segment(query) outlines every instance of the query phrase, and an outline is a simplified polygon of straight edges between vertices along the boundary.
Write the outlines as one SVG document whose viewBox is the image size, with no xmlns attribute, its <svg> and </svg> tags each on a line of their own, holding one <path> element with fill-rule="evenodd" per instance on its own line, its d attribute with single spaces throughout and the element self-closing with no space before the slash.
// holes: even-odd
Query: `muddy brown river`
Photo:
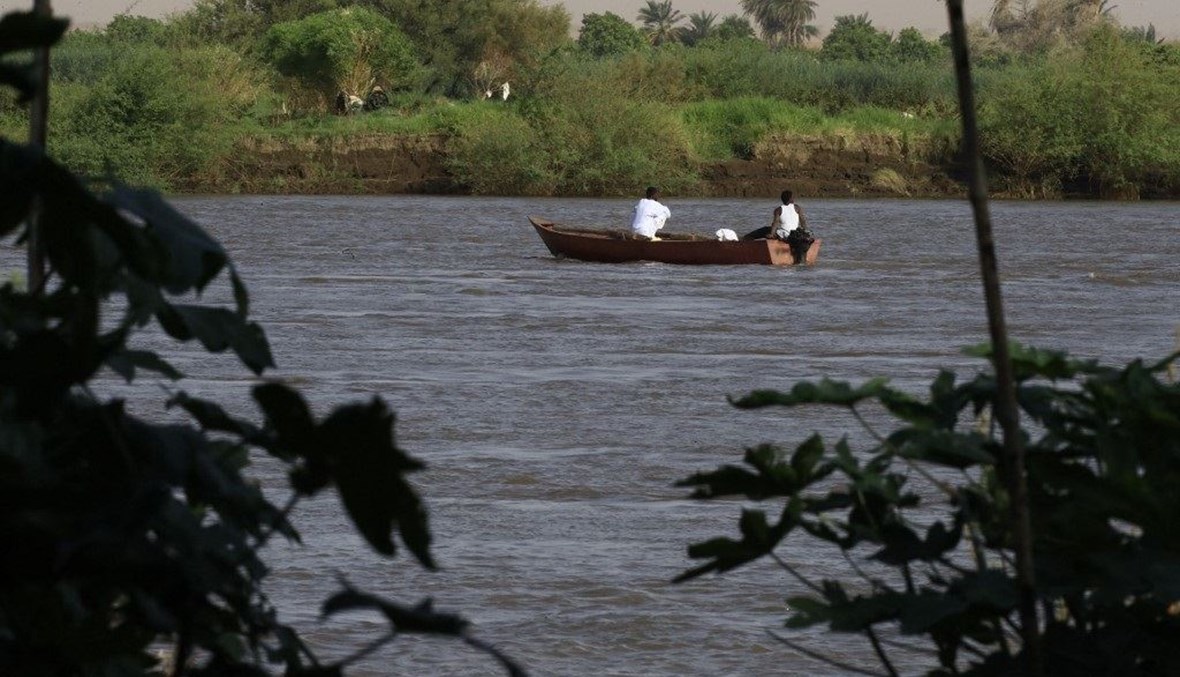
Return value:
<svg viewBox="0 0 1180 677">
<path fill-rule="evenodd" d="M 321 623 L 317 609 L 341 573 L 357 586 L 410 604 L 431 596 L 438 609 L 462 613 L 474 622 L 474 634 L 506 651 L 534 675 L 713 675 L 842 674 L 784 647 L 772 637 L 788 614 L 783 599 L 804 592 L 771 562 L 677 586 L 669 581 L 690 565 L 685 546 L 716 535 L 735 535 L 740 502 L 696 503 L 672 483 L 695 472 L 740 459 L 743 448 L 766 441 L 795 445 L 814 430 L 834 439 L 857 425 L 840 411 L 734 411 L 725 397 L 825 377 L 857 381 L 884 375 L 906 390 L 922 391 L 942 366 L 970 375 L 983 365 L 960 351 L 988 338 L 971 218 L 965 201 L 800 200 L 824 246 L 815 268 L 681 267 L 657 264 L 593 264 L 553 259 L 526 221 L 534 213 L 574 225 L 626 225 L 632 199 L 317 197 L 189 197 L 176 202 L 226 244 L 252 291 L 254 312 L 269 333 L 280 377 L 302 388 L 321 417 L 334 405 L 381 395 L 396 410 L 398 443 L 429 466 L 414 478 L 428 505 L 441 572 L 424 572 L 405 556 L 386 561 L 365 548 L 330 494 L 299 507 L 297 522 L 306 545 L 270 547 L 274 600 L 322 654 L 347 656 L 383 631 L 381 620 L 360 613 Z M 1161 358 L 1176 348 L 1180 313 L 1180 203 L 1067 203 L 993 204 L 1008 323 L 1014 340 L 1114 363 Z M 503 675 L 489 658 L 456 642 L 405 639 L 371 655 L 351 675 Z M 228 357 L 170 348 L 169 356 L 189 376 L 180 386 L 252 414 L 249 373 Z M 664 198 L 672 212 L 669 228 L 710 233 L 721 226 L 743 232 L 768 223 L 774 201 Z M 816 631 L 794 633 L 796 640 L 841 660 L 876 668 L 864 638 Z M 841 574 L 840 555 L 791 540 L 780 554 L 809 575 Z M 255 472 L 277 501 L 285 496 L 283 477 L 263 462 Z M 137 413 L 157 416 L 163 397 L 146 383 Z M 933 658 L 902 651 L 896 658 L 905 673 L 933 664 Z"/>
</svg>

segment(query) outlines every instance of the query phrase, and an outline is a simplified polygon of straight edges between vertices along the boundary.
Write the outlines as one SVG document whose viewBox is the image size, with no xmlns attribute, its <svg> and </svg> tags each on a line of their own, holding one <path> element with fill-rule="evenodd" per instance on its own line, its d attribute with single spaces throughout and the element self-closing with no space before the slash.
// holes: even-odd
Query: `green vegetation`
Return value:
<svg viewBox="0 0 1180 677">
<path fill-rule="evenodd" d="M 412 608 L 359 591 L 343 580 L 321 612 L 371 611 L 388 621 L 388 631 L 343 660 L 321 662 L 268 600 L 261 552 L 274 536 L 300 541 L 289 517 L 302 501 L 334 489 L 353 525 L 375 553 L 391 558 L 404 548 L 423 568 L 434 568 L 426 509 L 407 477 L 423 465 L 395 445 L 393 414 L 381 399 L 340 406 L 319 420 L 297 390 L 275 381 L 251 389 L 263 419 L 257 424 L 210 401 L 170 389 L 165 405 L 179 416 L 159 424 L 130 415 L 120 399 L 103 399 L 90 383 L 106 367 L 133 385 L 144 373 L 183 378 L 163 355 L 138 343 L 145 326 L 177 342 L 197 341 L 210 353 L 230 352 L 255 377 L 274 366 L 264 329 L 250 319 L 250 294 L 222 246 L 155 194 L 111 180 L 87 184 L 36 147 L 0 140 L 0 236 L 13 246 L 37 241 L 28 288 L 11 281 L 0 286 L 0 538 L 0 673 L 17 675 L 146 675 L 336 677 L 377 647 L 411 633 L 457 638 L 486 653 L 511 675 L 525 674 L 511 660 L 471 636 L 462 617 L 433 612 L 428 599 Z M 1113 368 L 999 340 L 973 352 L 998 368 L 965 382 L 941 371 L 923 398 L 889 387 L 886 381 L 797 383 L 789 392 L 757 391 L 733 403 L 740 408 L 827 406 L 843 408 L 864 428 L 861 451 L 848 436 L 831 445 L 816 434 L 789 452 L 769 444 L 746 450 L 744 467 L 729 465 L 681 481 L 701 500 L 740 498 L 775 508 L 745 507 L 739 520 L 740 539 L 721 537 L 690 546 L 689 555 L 704 562 L 677 578 L 685 580 L 771 558 L 804 590 L 790 598 L 789 630 L 817 626 L 866 636 L 886 674 L 898 674 L 896 653 L 922 651 L 931 675 L 1165 675 L 1180 672 L 1180 529 L 1180 386 L 1166 377 L 1180 357 Z M 456 141 L 455 172 L 470 171 L 485 190 L 612 191 L 624 174 L 671 167 L 673 177 L 691 174 L 686 128 L 737 153 L 748 140 L 829 125 L 828 114 L 765 96 L 728 101 L 693 100 L 690 75 L 656 88 L 676 72 L 681 52 L 620 56 L 621 68 L 559 56 L 532 75 L 539 91 L 513 107 L 486 102 L 433 108 L 407 98 L 398 103 Z M 1055 160 L 1047 170 L 1029 163 L 1026 172 L 1076 172 L 1121 191 L 1141 178 L 1140 168 L 1175 160 L 1174 112 L 1163 110 L 1177 82 L 1146 82 L 1159 63 L 1173 69 L 1176 61 L 1156 44 L 1101 27 L 1061 61 L 1038 61 L 1025 66 L 1049 84 L 1032 83 L 1002 107 L 1022 111 Z M 115 52 L 105 36 L 78 38 L 97 46 L 61 87 L 70 112 L 97 124 L 72 130 L 75 144 L 122 143 L 123 161 L 167 166 L 197 156 L 158 156 L 177 124 L 203 124 L 212 99 L 261 125 L 254 80 L 226 45 L 206 45 L 173 55 L 155 42 L 166 34 L 149 24 L 125 24 L 138 48 Z M 65 23 L 23 14 L 0 19 L 0 56 L 57 41 Z M 1065 82 L 1060 101 L 1083 101 L 1100 110 L 1068 144 L 1052 145 L 1053 133 L 1033 112 L 1058 104 L 1048 90 Z M 844 554 L 847 575 L 813 581 L 782 556 L 790 538 Z M 276 506 L 245 473 L 259 452 L 288 470 L 287 501 Z M 1028 429 L 997 433 L 1008 369 Z M 889 128 L 897 111 L 856 106 L 841 113 L 855 129 Z M 1021 517 L 1029 520 L 1037 582 L 1017 578 Z M 40 87 L 12 62 L 0 59 L 0 78 L 27 98 Z M 779 637 L 787 646 L 846 670 L 865 671 L 791 638 Z M 1143 143 L 1116 120 L 1125 117 L 1161 136 L 1157 145 Z M 995 261 L 984 265 L 990 307 L 999 308 Z M 1012 491 L 1011 477 L 1026 472 L 1028 495 Z M 1127 152 L 1100 169 L 1093 155 Z M 92 86 L 80 75 L 89 67 L 102 74 Z M 172 88 L 184 73 L 202 85 Z M 1019 437 L 1028 455 L 1010 455 Z"/>
<path fill-rule="evenodd" d="M 275 536 L 299 544 L 291 514 L 303 501 L 333 491 L 358 532 L 375 552 L 390 559 L 404 549 L 424 568 L 435 569 L 426 509 L 407 477 L 424 466 L 394 444 L 394 415 L 381 399 L 340 406 L 318 420 L 299 392 L 277 381 L 257 384 L 251 393 L 263 419 L 257 424 L 210 401 L 168 387 L 164 406 L 179 413 L 163 424 L 132 416 L 121 398 L 104 398 L 90 384 L 106 368 L 132 384 L 148 373 L 177 382 L 184 376 L 161 354 L 143 347 L 142 329 L 181 343 L 197 342 L 210 353 L 230 352 L 255 377 L 274 366 L 263 328 L 251 320 L 249 292 L 222 246 L 154 193 L 106 181 L 94 191 L 36 147 L 0 141 L 0 235 L 8 246 L 38 241 L 27 287 L 9 282 L 0 285 L 0 487 L 0 532 L 0 673 L 7 675 L 239 676 L 336 677 L 369 652 L 409 632 L 458 638 L 489 653 L 513 675 L 524 673 L 508 659 L 469 635 L 464 618 L 432 612 L 429 600 L 409 607 L 362 592 L 343 580 L 321 608 L 325 616 L 364 610 L 385 617 L 389 630 L 352 656 L 330 662 L 319 659 L 267 598 L 269 572 L 260 555 Z M 0 20 L 0 54 L 56 41 L 65 22 L 12 13 Z M 251 458 L 262 453 L 285 469 L 289 484 L 283 506 L 273 504 L 248 474 Z M 133 73 L 149 64 L 132 62 L 81 104 L 115 124 L 109 88 L 143 84 Z M 166 97 L 138 89 L 152 101 L 134 129 L 173 112 Z M 28 95 L 38 88 L 31 81 L 11 78 Z"/>
<path fill-rule="evenodd" d="M 657 176 L 664 185 L 691 191 L 709 163 L 751 158 L 773 138 L 878 135 L 954 149 L 956 101 L 946 45 L 907 28 L 893 35 L 875 28 L 869 15 L 842 16 L 820 43 L 812 25 L 815 3 L 804 0 L 752 0 L 743 4 L 746 16 L 682 15 L 671 2 L 649 2 L 632 21 L 608 12 L 584 15 L 576 41 L 569 38 L 565 11 L 528 0 L 463 0 L 449 4 L 417 0 L 306 0 L 291 3 L 200 0 L 189 12 L 165 21 L 120 15 L 102 30 L 69 32 L 55 56 L 51 143 L 66 166 L 95 177 L 111 169 L 134 180 L 172 190 L 213 184 L 244 146 L 259 148 L 257 140 L 346 140 L 352 134 L 437 136 L 456 188 L 481 192 L 547 194 L 631 193 Z M 1032 3 L 998 3 L 989 23 L 972 27 L 985 156 L 997 190 L 1012 196 L 1175 196 L 1180 190 L 1180 109 L 1169 102 L 1180 100 L 1180 45 L 1159 42 L 1152 27 L 1119 29 L 1102 5 L 1076 0 L 1042 0 Z M 392 106 L 346 119 L 331 114 L 337 91 L 363 98 L 376 84 L 387 90 Z M 0 99 L 0 134 L 22 139 L 28 122 L 21 106 Z M 482 99 L 490 92 L 500 111 L 484 111 Z M 953 152 L 936 160 L 951 170 Z M 499 101 L 504 83 L 511 84 L 508 101 Z M 642 134 L 618 129 L 623 119 Z"/>
<path fill-rule="evenodd" d="M 588 55 L 598 58 L 609 56 L 615 56 L 644 48 L 647 43 L 642 33 L 617 14 L 606 12 L 602 14 L 589 13 L 583 16 L 580 33 L 577 42 L 579 48 Z"/>
<path fill-rule="evenodd" d="M 330 98 L 340 91 L 366 94 L 375 86 L 392 89 L 408 86 L 416 80 L 418 65 L 411 43 L 391 21 L 371 10 L 359 7 L 319 13 L 294 21 L 276 24 L 267 31 L 262 44 L 262 54 L 281 74 L 292 78 Z"/>
<path fill-rule="evenodd" d="M 788 630 L 824 626 L 836 632 L 865 634 L 888 674 L 918 674 L 917 662 L 932 675 L 1024 675 L 1017 609 L 1020 590 L 1014 569 L 1015 534 L 1001 460 L 1005 454 L 993 417 L 998 381 L 988 372 L 962 382 L 945 370 L 931 384 L 928 397 L 915 397 L 889 387 L 883 378 L 858 386 L 829 381 L 797 383 L 789 392 L 757 391 L 734 402 L 740 408 L 829 406 L 844 409 L 864 427 L 867 448 L 857 448 L 847 436 L 833 443 L 814 435 L 790 451 L 769 444 L 746 450 L 743 465 L 728 465 L 681 481 L 700 500 L 743 498 L 759 504 L 742 510 L 738 538 L 720 537 L 690 546 L 689 555 L 704 562 L 678 580 L 733 570 L 765 557 L 777 561 L 797 592 L 789 597 Z M 1174 487 L 1180 476 L 1180 385 L 1165 376 L 1180 354 L 1150 366 L 1137 361 L 1121 369 L 1070 359 L 1065 354 L 1013 346 L 1012 353 L 1026 449 L 1041 638 L 1047 675 L 1175 675 L 1180 657 L 1172 638 L 1180 627 L 1180 534 L 1174 526 L 1180 499 Z M 826 572 L 822 581 L 803 575 L 790 564 L 793 548 L 813 553 L 822 548 L 845 557 L 844 576 Z M 849 670 L 819 645 L 781 634 L 778 639 L 799 651 Z M 909 667 L 897 672 L 901 655 Z"/>
<path fill-rule="evenodd" d="M 1009 69 L 995 84 L 994 94 L 983 101 L 984 148 L 990 160 L 1024 192 L 1032 195 L 1055 194 L 1064 182 L 1085 182 L 1084 191 L 1112 197 L 1134 197 L 1157 181 L 1176 181 L 1180 150 L 1180 111 L 1173 104 L 1177 99 L 1180 68 L 1158 66 L 1154 46 L 1125 41 L 1112 28 L 1101 28 L 1089 34 L 1081 46 L 1063 51 L 1055 59 L 1038 63 L 1025 69 Z M 1169 80 L 1160 77 L 1166 71 L 1174 76 Z"/>
</svg>

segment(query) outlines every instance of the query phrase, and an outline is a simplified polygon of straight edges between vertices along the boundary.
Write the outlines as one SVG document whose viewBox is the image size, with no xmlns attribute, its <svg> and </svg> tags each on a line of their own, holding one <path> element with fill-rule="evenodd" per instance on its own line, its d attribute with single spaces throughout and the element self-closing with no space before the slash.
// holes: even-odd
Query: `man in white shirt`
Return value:
<svg viewBox="0 0 1180 677">
<path fill-rule="evenodd" d="M 794 203 L 792 191 L 786 190 L 781 195 L 782 204 L 774 210 L 771 225 L 773 237 L 784 241 L 788 240 L 792 232 L 801 225 L 801 212 Z"/>
<path fill-rule="evenodd" d="M 797 228 L 804 224 L 804 218 L 802 212 L 794 202 L 791 190 L 784 190 L 781 195 L 781 204 L 773 210 L 771 226 L 759 228 L 743 236 L 742 240 L 763 239 L 778 239 L 786 241 Z"/>
<path fill-rule="evenodd" d="M 648 187 L 645 194 L 645 198 L 640 200 L 634 208 L 634 214 L 631 226 L 633 233 L 647 239 L 658 240 L 656 236 L 657 231 L 663 227 L 666 221 L 670 216 L 670 210 L 658 201 L 660 191 L 655 187 Z"/>
</svg>

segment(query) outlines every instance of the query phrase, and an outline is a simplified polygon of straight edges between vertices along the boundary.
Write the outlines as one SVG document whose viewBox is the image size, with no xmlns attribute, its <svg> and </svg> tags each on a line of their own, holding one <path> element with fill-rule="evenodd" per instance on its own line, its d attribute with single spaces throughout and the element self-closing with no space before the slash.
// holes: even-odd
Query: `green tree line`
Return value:
<svg viewBox="0 0 1180 677">
<path fill-rule="evenodd" d="M 585 14 L 575 32 L 562 6 L 546 7 L 532 0 L 464 0 L 446 3 L 406 0 L 302 0 L 294 2 L 200 0 L 188 11 L 165 20 L 119 15 L 102 29 L 69 31 L 54 56 L 51 143 L 65 165 L 92 176 L 113 169 L 136 181 L 176 190 L 227 168 L 243 138 L 344 136 L 353 133 L 432 135 L 446 140 L 448 165 L 457 183 L 474 192 L 514 194 L 626 194 L 655 175 L 668 187 L 692 186 L 707 163 L 752 156 L 761 141 L 821 134 L 882 134 L 952 150 L 957 143 L 953 84 L 948 74 L 946 38 L 930 39 L 914 28 L 884 32 L 866 14 L 841 16 L 821 39 L 811 0 L 746 0 L 741 14 L 681 13 L 670 0 L 649 0 L 632 19 L 608 12 Z M 1176 195 L 1180 190 L 1180 112 L 1170 101 L 1180 100 L 1180 46 L 1157 40 L 1153 27 L 1120 27 L 1104 5 L 1044 0 L 997 4 L 990 18 L 971 27 L 988 168 L 1007 194 L 1047 197 L 1065 192 L 1113 196 Z M 347 121 L 332 117 L 338 99 L 363 101 L 379 88 L 390 106 Z M 26 124 L 24 109 L 10 99 L 0 99 L 0 130 L 17 137 Z M 511 98 L 498 101 L 503 83 L 511 83 Z"/>
<path fill-rule="evenodd" d="M 395 444 L 393 414 L 381 399 L 339 406 L 320 419 L 297 391 L 280 381 L 260 382 L 251 391 L 261 422 L 171 387 L 165 405 L 184 414 L 161 424 L 140 418 L 90 386 L 104 368 L 133 384 L 150 373 L 176 382 L 184 377 L 167 358 L 139 341 L 148 324 L 176 343 L 198 341 L 209 353 L 231 353 L 255 377 L 274 366 L 266 333 L 251 317 L 251 298 L 226 249 L 152 191 L 132 188 L 111 177 L 89 185 L 33 144 L 0 139 L 0 235 L 9 245 L 30 247 L 28 284 L 9 279 L 0 289 L 0 563 L 0 673 L 17 675 L 161 675 L 340 677 L 371 652 L 410 633 L 452 637 L 489 654 L 488 662 L 514 677 L 526 674 L 512 659 L 473 636 L 463 617 L 434 612 L 429 599 L 411 607 L 357 590 L 344 579 L 322 605 L 323 616 L 365 610 L 387 620 L 386 632 L 344 659 L 324 660 L 285 622 L 266 595 L 268 571 L 260 556 L 272 537 L 301 540 L 289 516 L 302 501 L 332 491 L 369 547 L 389 558 L 404 550 L 425 568 L 435 568 L 426 508 L 407 477 L 423 465 Z M 698 500 L 745 498 L 736 539 L 722 536 L 689 546 L 688 555 L 701 562 L 676 580 L 729 571 L 767 557 L 794 581 L 786 629 L 826 625 L 830 631 L 863 634 L 887 675 L 899 675 L 897 655 L 918 653 L 925 675 L 1168 675 L 1180 671 L 1180 586 L 1177 478 L 1180 474 L 1180 388 L 1173 373 L 1179 353 L 1152 364 L 1136 360 L 1121 368 L 1006 343 L 995 262 L 984 255 L 989 229 L 982 194 L 975 207 L 993 342 L 973 351 L 996 369 L 966 380 L 942 370 L 922 396 L 893 388 L 881 377 L 858 386 L 829 380 L 796 384 L 788 391 L 757 391 L 732 401 L 739 408 L 830 406 L 845 409 L 867 434 L 830 441 L 814 434 L 790 450 L 769 443 L 746 450 L 741 466 L 729 464 L 679 481 Z M 0 56 L 48 46 L 64 33 L 65 23 L 27 13 L 0 17 Z M 841 551 L 849 565 L 845 577 L 813 580 L 792 566 L 788 551 L 802 538 Z M 286 503 L 274 505 L 246 473 L 258 452 L 287 469 Z M 4 59 L 0 79 L 24 100 L 45 94 L 34 73 Z M 877 674 L 789 636 L 775 635 L 794 650 L 851 673 Z M 1036 582 L 1018 578 L 1020 516 L 1027 518 Z M 955 31 L 961 91 L 971 92 L 959 30 Z M 1004 389 L 1028 426 L 1005 425 Z M 967 147 L 974 148 L 973 115 L 963 114 Z M 1027 474 L 1027 492 L 1014 490 L 1013 473 Z M 1125 45 L 1109 31 L 1089 38 Z M 891 416 L 893 431 L 875 424 Z"/>
</svg>

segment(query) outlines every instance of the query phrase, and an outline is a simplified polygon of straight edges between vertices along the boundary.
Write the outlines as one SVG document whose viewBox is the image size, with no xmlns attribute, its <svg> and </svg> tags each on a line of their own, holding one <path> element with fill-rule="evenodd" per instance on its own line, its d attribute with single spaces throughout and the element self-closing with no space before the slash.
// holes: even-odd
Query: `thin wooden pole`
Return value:
<svg viewBox="0 0 1180 677">
<path fill-rule="evenodd" d="M 41 149 L 46 149 L 49 101 L 50 51 L 48 45 L 36 49 L 34 55 L 37 74 L 37 88 L 30 105 L 30 120 L 29 143 Z M 29 290 L 35 292 L 43 288 L 45 281 L 44 255 L 40 232 L 41 201 L 36 197 L 29 217 L 27 245 L 27 282 Z M 34 0 L 33 13 L 47 18 L 53 16 L 49 0 Z"/>
<path fill-rule="evenodd" d="M 1040 641 L 1025 458 L 1002 300 L 996 253 L 987 198 L 987 184 L 980 153 L 974 96 L 970 67 L 962 0 L 947 0 L 963 132 L 962 147 L 968 170 L 968 193 L 974 217 L 997 387 L 995 410 L 1003 435 L 1004 451 L 999 466 L 1010 497 L 1017 573 L 1020 595 L 1019 607 L 1024 661 L 1024 674 L 1038 677 L 1043 674 L 1043 660 Z"/>
</svg>

